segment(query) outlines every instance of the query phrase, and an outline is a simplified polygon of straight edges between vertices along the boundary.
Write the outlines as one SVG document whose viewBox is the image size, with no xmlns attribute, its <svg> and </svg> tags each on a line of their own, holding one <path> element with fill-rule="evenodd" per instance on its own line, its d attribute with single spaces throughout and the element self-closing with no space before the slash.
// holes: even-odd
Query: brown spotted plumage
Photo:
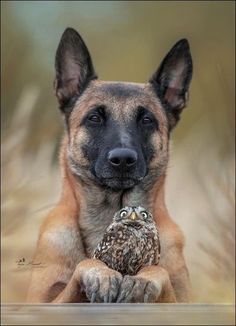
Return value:
<svg viewBox="0 0 236 326">
<path fill-rule="evenodd" d="M 141 267 L 149 265 L 154 265 L 158 264 L 160 256 L 160 246 L 158 230 L 151 214 L 142 207 L 129 207 L 124 208 L 115 214 L 113 221 L 106 230 L 102 240 L 97 246 L 94 252 L 94 258 L 99 259 L 105 263 L 111 268 L 119 272 L 124 275 L 134 275 L 139 271 Z"/>
</svg>

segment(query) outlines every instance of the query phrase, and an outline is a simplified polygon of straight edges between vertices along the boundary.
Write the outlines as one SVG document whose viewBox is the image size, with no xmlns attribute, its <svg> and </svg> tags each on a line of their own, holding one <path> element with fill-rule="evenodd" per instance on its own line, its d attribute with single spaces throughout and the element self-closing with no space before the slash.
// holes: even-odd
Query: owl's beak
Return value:
<svg viewBox="0 0 236 326">
<path fill-rule="evenodd" d="M 132 212 L 130 216 L 131 221 L 132 220 L 134 220 L 138 217 L 137 216 L 135 212 Z"/>
</svg>

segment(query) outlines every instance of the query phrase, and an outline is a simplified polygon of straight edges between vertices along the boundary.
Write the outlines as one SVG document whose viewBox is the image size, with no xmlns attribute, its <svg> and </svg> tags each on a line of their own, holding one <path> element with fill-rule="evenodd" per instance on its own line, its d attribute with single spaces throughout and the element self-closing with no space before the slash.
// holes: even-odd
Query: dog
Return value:
<svg viewBox="0 0 236 326">
<path fill-rule="evenodd" d="M 56 54 L 55 66 L 56 72 L 54 88 L 65 123 L 65 133 L 60 152 L 60 161 L 63 178 L 62 194 L 58 203 L 41 225 L 34 261 L 42 262 L 45 267 L 33 270 L 28 292 L 27 302 L 43 303 L 102 302 L 159 302 L 170 303 L 191 301 L 191 283 L 183 254 L 184 237 L 178 225 L 171 219 L 165 204 L 165 180 L 169 154 L 169 141 L 171 132 L 180 118 L 181 112 L 187 103 L 189 87 L 192 75 L 192 61 L 189 44 L 186 39 L 179 40 L 168 53 L 157 70 L 146 84 L 102 81 L 97 78 L 89 52 L 79 33 L 71 28 L 67 28 L 62 35 Z M 92 258 L 93 250 L 101 239 L 115 212 L 125 206 L 142 206 L 152 213 L 160 233 L 161 255 L 159 265 L 147 266 L 143 268 L 134 276 L 123 276 L 100 261 Z"/>
</svg>

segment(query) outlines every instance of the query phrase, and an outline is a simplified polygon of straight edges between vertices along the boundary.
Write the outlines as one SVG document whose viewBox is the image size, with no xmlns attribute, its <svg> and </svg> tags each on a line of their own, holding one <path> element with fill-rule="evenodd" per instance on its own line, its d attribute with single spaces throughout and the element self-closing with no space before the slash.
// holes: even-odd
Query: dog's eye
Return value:
<svg viewBox="0 0 236 326">
<path fill-rule="evenodd" d="M 97 114 L 93 114 L 88 117 L 89 121 L 91 121 L 95 123 L 101 123 L 102 122 L 102 118 Z"/>
<path fill-rule="evenodd" d="M 122 210 L 124 211 L 121 211 L 120 216 L 122 218 L 126 216 L 127 215 L 127 211 L 126 210 Z"/>
<path fill-rule="evenodd" d="M 153 122 L 153 120 L 149 117 L 146 116 L 142 118 L 142 123 L 145 124 L 149 124 Z"/>
<path fill-rule="evenodd" d="M 148 216 L 148 214 L 144 211 L 142 212 L 141 213 L 141 214 L 143 218 L 147 218 Z"/>
</svg>

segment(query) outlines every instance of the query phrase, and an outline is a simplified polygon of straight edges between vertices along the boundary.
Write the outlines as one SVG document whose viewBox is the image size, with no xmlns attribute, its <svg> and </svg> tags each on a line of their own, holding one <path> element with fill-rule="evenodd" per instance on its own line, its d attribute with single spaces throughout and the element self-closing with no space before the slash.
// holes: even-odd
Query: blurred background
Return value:
<svg viewBox="0 0 236 326">
<path fill-rule="evenodd" d="M 53 93 L 54 61 L 55 52 L 62 33 L 67 26 L 78 30 L 84 39 L 91 53 L 96 70 L 101 79 L 146 82 L 174 43 L 185 36 L 190 42 L 194 65 L 194 71 L 188 108 L 183 112 L 181 121 L 172 134 L 170 163 L 168 171 L 166 197 L 168 208 L 173 218 L 183 230 L 186 238 L 185 255 L 193 287 L 194 301 L 216 303 L 234 302 L 235 271 L 234 232 L 235 201 L 234 138 L 235 68 L 234 1 L 181 1 L 167 2 L 131 1 L 6 1 L 1 3 L 2 11 L 2 281 L 2 302 L 24 302 L 31 269 L 28 265 L 19 268 L 17 261 L 24 258 L 27 263 L 31 260 L 36 244 L 40 224 L 50 210 L 57 202 L 61 188 L 60 173 L 58 165 L 58 151 L 63 133 L 63 122 Z"/>
</svg>

